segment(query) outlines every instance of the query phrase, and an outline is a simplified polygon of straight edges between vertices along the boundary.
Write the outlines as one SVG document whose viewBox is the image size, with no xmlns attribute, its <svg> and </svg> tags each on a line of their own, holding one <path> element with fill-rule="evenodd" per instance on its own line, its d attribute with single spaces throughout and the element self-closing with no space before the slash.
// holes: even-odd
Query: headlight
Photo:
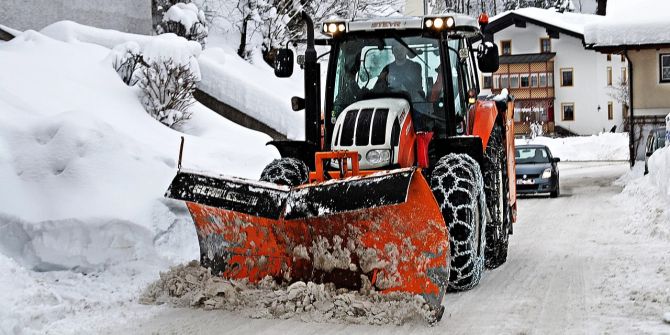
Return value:
<svg viewBox="0 0 670 335">
<path fill-rule="evenodd" d="M 367 161 L 373 164 L 376 164 L 388 161 L 390 160 L 390 151 L 388 150 L 370 150 L 366 155 L 366 157 Z"/>
<path fill-rule="evenodd" d="M 551 168 L 548 168 L 544 170 L 541 176 L 541 178 L 545 179 L 549 179 L 551 177 L 552 173 Z"/>
</svg>

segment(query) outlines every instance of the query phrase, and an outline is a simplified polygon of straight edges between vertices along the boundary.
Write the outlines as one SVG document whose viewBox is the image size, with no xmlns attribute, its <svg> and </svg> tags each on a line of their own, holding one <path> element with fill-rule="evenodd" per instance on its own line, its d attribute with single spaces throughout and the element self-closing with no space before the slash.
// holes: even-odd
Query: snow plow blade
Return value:
<svg viewBox="0 0 670 335">
<path fill-rule="evenodd" d="M 430 188 L 420 171 L 413 167 L 331 181 L 303 185 L 292 188 L 269 183 L 183 171 L 178 172 L 166 194 L 168 198 L 186 201 L 196 227 L 200 245 L 202 265 L 227 278 L 259 281 L 267 275 L 284 282 L 309 281 L 320 283 L 332 282 L 339 288 L 357 289 L 373 287 L 380 292 L 402 292 L 421 295 L 434 313 L 429 322 L 439 321 L 442 313 L 441 301 L 449 280 L 449 241 L 446 225 Z"/>
</svg>

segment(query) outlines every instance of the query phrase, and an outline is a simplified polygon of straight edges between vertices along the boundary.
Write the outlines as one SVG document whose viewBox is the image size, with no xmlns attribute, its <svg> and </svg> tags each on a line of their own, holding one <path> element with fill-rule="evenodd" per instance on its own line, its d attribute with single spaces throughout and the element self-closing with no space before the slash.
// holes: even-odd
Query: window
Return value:
<svg viewBox="0 0 670 335">
<path fill-rule="evenodd" d="M 573 86 L 573 69 L 571 68 L 562 68 L 561 70 L 560 68 L 561 76 L 561 86 L 566 86 L 570 87 Z"/>
<path fill-rule="evenodd" d="M 538 87 L 538 74 L 536 73 L 530 75 L 530 86 L 534 88 Z M 546 82 L 546 77 L 545 80 Z"/>
<path fill-rule="evenodd" d="M 500 86 L 499 75 L 493 75 L 493 89 L 498 89 L 502 88 Z"/>
<path fill-rule="evenodd" d="M 612 120 L 613 118 L 613 102 L 608 102 L 608 120 Z"/>
<path fill-rule="evenodd" d="M 491 75 L 484 75 L 483 78 L 483 89 L 489 89 L 493 88 L 493 79 Z"/>
<path fill-rule="evenodd" d="M 539 87 L 546 87 L 547 85 L 547 74 L 545 73 L 540 73 L 539 76 Z"/>
<path fill-rule="evenodd" d="M 607 61 L 611 61 L 612 57 L 612 55 L 611 54 L 607 54 Z"/>
<path fill-rule="evenodd" d="M 607 84 L 608 86 L 612 86 L 612 69 L 611 67 L 607 67 Z"/>
<path fill-rule="evenodd" d="M 509 87 L 512 88 L 519 88 L 519 75 L 510 75 L 509 80 Z"/>
<path fill-rule="evenodd" d="M 509 82 L 508 75 L 501 75 L 500 78 L 500 88 L 509 88 Z"/>
<path fill-rule="evenodd" d="M 529 87 L 530 85 L 529 78 L 529 74 L 521 74 L 520 77 L 520 87 L 525 88 Z"/>
<path fill-rule="evenodd" d="M 574 121 L 574 103 L 563 103 L 562 105 L 561 103 L 562 115 L 562 120 L 565 121 Z"/>
<path fill-rule="evenodd" d="M 501 51 L 502 55 L 511 55 L 512 53 L 511 45 L 512 41 L 511 40 L 507 40 L 505 41 L 501 41 Z"/>
<path fill-rule="evenodd" d="M 621 81 L 623 85 L 627 84 L 627 69 L 626 67 L 622 67 L 621 70 Z"/>
<path fill-rule="evenodd" d="M 661 54 L 660 57 L 660 82 L 662 83 L 666 83 L 670 82 L 670 54 Z"/>
<path fill-rule="evenodd" d="M 547 87 L 553 87 L 553 73 L 547 73 Z"/>
<path fill-rule="evenodd" d="M 549 38 L 541 38 L 540 41 L 540 52 L 543 53 L 550 53 L 551 51 L 551 39 Z"/>
</svg>

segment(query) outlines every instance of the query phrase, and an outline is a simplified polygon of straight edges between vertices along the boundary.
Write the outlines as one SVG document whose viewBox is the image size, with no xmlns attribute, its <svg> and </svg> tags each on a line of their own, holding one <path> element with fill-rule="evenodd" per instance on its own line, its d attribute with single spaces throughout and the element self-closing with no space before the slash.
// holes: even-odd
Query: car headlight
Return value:
<svg viewBox="0 0 670 335">
<path fill-rule="evenodd" d="M 551 178 L 552 172 L 551 168 L 548 168 L 544 170 L 540 178 L 547 179 Z"/>
<path fill-rule="evenodd" d="M 390 151 L 388 150 L 370 150 L 366 155 L 366 157 L 367 161 L 373 164 L 376 164 L 388 161 L 390 160 Z"/>
</svg>

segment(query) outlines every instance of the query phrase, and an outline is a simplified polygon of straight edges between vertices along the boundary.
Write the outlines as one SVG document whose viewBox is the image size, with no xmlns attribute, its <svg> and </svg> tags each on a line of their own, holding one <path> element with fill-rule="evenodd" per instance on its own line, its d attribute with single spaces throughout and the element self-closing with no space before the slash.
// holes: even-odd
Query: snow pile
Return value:
<svg viewBox="0 0 670 335">
<path fill-rule="evenodd" d="M 0 155 L 0 309 L 0 333 L 42 333 L 58 324 L 68 329 L 85 323 L 65 321 L 136 300 L 135 292 L 155 278 L 158 271 L 173 262 L 182 262 L 198 256 L 198 242 L 191 219 L 183 203 L 163 198 L 163 194 L 176 173 L 177 157 L 181 136 L 186 137 L 183 164 L 187 167 L 257 179 L 263 167 L 278 155 L 274 149 L 265 145 L 270 137 L 237 126 L 198 104 L 192 105 L 193 117 L 182 125 L 179 132 L 162 125 L 147 114 L 139 101 L 137 88 L 127 86 L 115 72 L 109 60 L 110 49 L 99 45 L 79 42 L 62 42 L 33 31 L 26 31 L 11 41 L 0 45 Z"/>
<path fill-rule="evenodd" d="M 670 31 L 667 27 L 670 9 L 670 2 L 666 0 L 610 0 L 607 4 L 607 14 L 604 20 L 586 26 L 584 32 L 585 43 L 598 46 L 637 45 L 670 43 Z"/>
<path fill-rule="evenodd" d="M 304 96 L 300 78 L 279 79 L 275 77 L 272 68 L 264 63 L 260 56 L 256 54 L 252 65 L 237 55 L 233 48 L 229 47 L 227 42 L 220 43 L 221 36 L 211 36 L 208 48 L 197 56 L 202 79 L 198 84 L 198 88 L 219 100 L 263 123 L 292 139 L 304 139 L 304 112 L 295 112 L 291 109 L 290 98 L 294 96 Z M 148 43 L 155 41 L 155 37 L 125 33 L 82 25 L 71 21 L 60 21 L 44 28 L 41 33 L 55 39 L 70 42 L 76 41 L 97 44 L 110 49 L 132 40 L 141 47 Z M 181 48 L 186 55 L 194 46 Z"/>
<path fill-rule="evenodd" d="M 390 323 L 399 325 L 412 320 L 423 319 L 430 320 L 435 318 L 421 297 L 400 293 L 381 294 L 372 290 L 367 277 L 362 277 L 366 284 L 360 292 L 337 289 L 333 285 L 299 281 L 289 285 L 277 285 L 269 276 L 257 284 L 251 284 L 245 281 L 229 280 L 216 276 L 212 276 L 209 270 L 202 267 L 195 260 L 187 264 L 173 267 L 167 272 L 161 273 L 160 279 L 149 286 L 141 298 L 141 302 L 147 304 L 157 304 L 168 303 L 182 307 L 190 306 L 207 309 L 221 309 L 229 311 L 238 311 L 248 317 L 259 318 L 299 319 L 305 322 L 344 322 L 358 324 L 373 324 L 377 325 Z"/>
<path fill-rule="evenodd" d="M 532 144 L 540 144 L 548 146 L 554 157 L 558 157 L 563 161 L 604 161 L 629 160 L 628 145 L 629 138 L 627 133 L 602 133 L 598 135 L 558 138 L 538 137 L 531 139 L 516 139 L 515 145 Z"/>
<path fill-rule="evenodd" d="M 573 13 L 567 12 L 561 13 L 553 9 L 545 9 L 532 7 L 528 7 L 502 13 L 495 16 L 489 20 L 492 22 L 513 13 L 526 18 L 542 22 L 579 34 L 584 34 L 584 30 L 586 25 L 597 22 L 601 22 L 604 18 L 601 16 L 591 14 Z"/>
<path fill-rule="evenodd" d="M 649 174 L 642 177 L 642 162 L 638 162 L 639 168 L 619 179 L 618 183 L 625 185 L 621 198 L 622 204 L 634 208 L 634 212 L 626 229 L 630 233 L 652 236 L 670 241 L 670 146 L 656 151 L 649 159 Z"/>
</svg>

